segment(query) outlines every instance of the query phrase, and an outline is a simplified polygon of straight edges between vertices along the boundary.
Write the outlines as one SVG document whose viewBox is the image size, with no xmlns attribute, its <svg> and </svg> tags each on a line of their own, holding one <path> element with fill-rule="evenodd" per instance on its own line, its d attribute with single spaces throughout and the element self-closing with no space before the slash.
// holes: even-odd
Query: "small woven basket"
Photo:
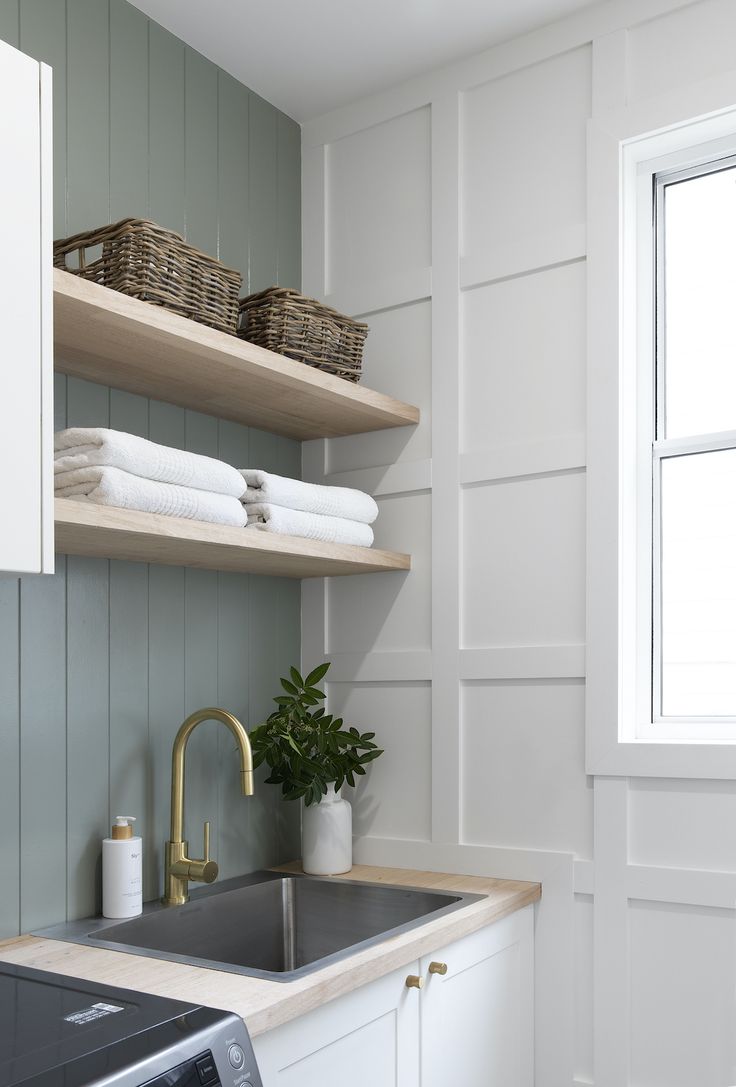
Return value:
<svg viewBox="0 0 736 1087">
<path fill-rule="evenodd" d="M 291 289 L 272 287 L 241 300 L 238 336 L 250 342 L 353 382 L 358 382 L 361 376 L 363 349 L 369 327 Z"/>
<path fill-rule="evenodd" d="M 133 297 L 165 307 L 194 320 L 230 334 L 236 334 L 238 319 L 238 298 L 242 275 L 186 243 L 181 236 L 148 220 L 131 218 L 54 242 L 54 266 Z M 75 257 L 72 268 L 66 263 L 71 254 Z"/>
</svg>

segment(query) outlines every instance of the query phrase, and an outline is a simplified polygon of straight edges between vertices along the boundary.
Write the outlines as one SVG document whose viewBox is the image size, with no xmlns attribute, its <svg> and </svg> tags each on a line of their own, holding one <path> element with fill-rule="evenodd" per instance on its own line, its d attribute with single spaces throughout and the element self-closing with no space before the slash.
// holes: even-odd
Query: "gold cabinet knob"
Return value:
<svg viewBox="0 0 736 1087">
<path fill-rule="evenodd" d="M 448 968 L 445 962 L 432 961 L 429 966 L 429 973 L 431 974 L 446 975 Z"/>
<path fill-rule="evenodd" d="M 412 988 L 421 989 L 423 986 L 423 978 L 419 976 L 415 975 L 408 975 L 405 983 L 407 988 Z"/>
</svg>

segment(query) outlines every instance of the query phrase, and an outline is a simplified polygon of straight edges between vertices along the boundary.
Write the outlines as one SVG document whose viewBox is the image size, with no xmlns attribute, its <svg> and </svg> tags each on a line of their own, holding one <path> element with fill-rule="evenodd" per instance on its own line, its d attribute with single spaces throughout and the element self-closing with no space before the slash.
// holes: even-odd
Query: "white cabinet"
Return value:
<svg viewBox="0 0 736 1087">
<path fill-rule="evenodd" d="M 2 255 L 0 261 L 0 465 L 0 505 L 3 529 L 0 533 L 0 571 L 53 572 L 53 399 L 52 276 L 52 209 L 51 70 L 0 41 L 0 144 L 4 164 L 0 173 L 0 213 L 2 217 Z"/>
<path fill-rule="evenodd" d="M 534 1080 L 533 995 L 533 910 L 531 906 L 422 959 L 420 971 L 426 982 L 421 994 L 421 1053 L 422 1087 L 445 1087 L 452 1082 L 467 1087 L 532 1087 Z M 446 966 L 446 973 L 430 972 L 432 962 L 441 970 Z"/>
<path fill-rule="evenodd" d="M 330 1002 L 276 1029 L 252 1039 L 264 1087 L 319 1087 L 336 1082 L 348 1083 L 352 1087 L 418 1087 L 419 1077 L 417 1036 L 419 1027 L 419 991 L 406 989 L 405 982 L 407 974 L 419 970 L 415 963 Z"/>
<path fill-rule="evenodd" d="M 529 906 L 416 962 L 253 1039 L 264 1087 L 320 1087 L 337 1079 L 356 1087 L 441 1087 L 454 1083 L 467 1087 L 532 1087 L 534 1078 L 533 1041 L 533 906 Z M 423 989 L 407 988 L 406 978 L 413 973 L 423 978 Z M 432 962 L 447 965 L 446 973 L 429 973 Z"/>
</svg>

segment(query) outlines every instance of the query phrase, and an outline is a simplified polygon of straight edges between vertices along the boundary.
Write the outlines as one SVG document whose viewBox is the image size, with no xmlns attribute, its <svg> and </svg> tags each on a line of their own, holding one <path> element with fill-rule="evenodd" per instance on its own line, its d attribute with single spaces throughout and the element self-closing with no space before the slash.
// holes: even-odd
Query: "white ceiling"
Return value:
<svg viewBox="0 0 736 1087">
<path fill-rule="evenodd" d="M 456 59 L 476 53 L 498 43 L 593 4 L 596 0 L 132 0 L 137 7 L 295 119 L 303 121 Z"/>
</svg>

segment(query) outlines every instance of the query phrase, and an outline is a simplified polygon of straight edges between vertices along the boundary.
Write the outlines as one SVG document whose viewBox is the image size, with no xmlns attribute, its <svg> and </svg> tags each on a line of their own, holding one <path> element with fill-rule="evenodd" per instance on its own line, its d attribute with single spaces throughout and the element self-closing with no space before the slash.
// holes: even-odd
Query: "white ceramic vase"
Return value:
<svg viewBox="0 0 736 1087">
<path fill-rule="evenodd" d="M 340 792 L 336 793 L 333 786 L 329 785 L 319 804 L 302 805 L 302 866 L 305 873 L 315 875 L 333 875 L 348 872 L 352 866 L 352 809 L 350 803 L 341 797 Z"/>
</svg>

